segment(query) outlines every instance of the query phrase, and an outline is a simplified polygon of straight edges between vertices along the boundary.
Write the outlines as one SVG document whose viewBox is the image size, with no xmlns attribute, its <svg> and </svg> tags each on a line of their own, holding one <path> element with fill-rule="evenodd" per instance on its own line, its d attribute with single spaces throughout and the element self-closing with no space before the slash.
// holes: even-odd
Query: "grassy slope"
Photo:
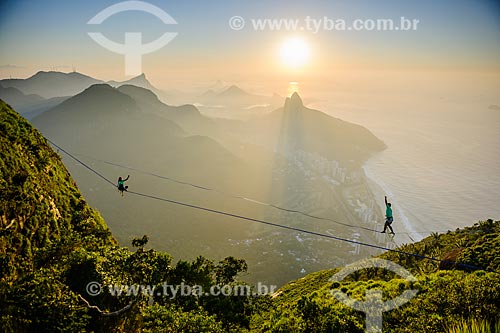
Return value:
<svg viewBox="0 0 500 333">
<path fill-rule="evenodd" d="M 77 249 L 82 248 L 90 251 L 102 247 L 112 246 L 116 243 L 99 213 L 88 206 L 58 155 L 51 149 L 45 138 L 23 118 L 0 100 L 0 286 L 0 302 L 1 324 L 14 330 L 22 331 L 30 321 L 29 317 L 36 313 L 39 318 L 33 318 L 34 321 L 43 320 L 44 311 L 55 311 L 53 307 L 61 306 L 61 316 L 66 311 L 66 316 L 83 315 L 85 311 L 62 309 L 69 304 L 77 305 L 76 296 L 63 285 L 64 258 Z M 61 318 L 62 326 L 65 318 Z"/>
<path fill-rule="evenodd" d="M 42 250 L 72 234 L 83 240 L 88 236 L 93 241 L 82 244 L 91 247 L 101 244 L 111 244 L 115 243 L 99 213 L 88 206 L 58 155 L 51 149 L 46 140 L 25 120 L 0 100 L 0 191 L 1 195 L 0 208 L 1 231 L 0 250 L 2 266 L 2 280 L 16 279 L 34 270 L 29 260 L 39 255 Z M 26 262 L 25 266 L 16 265 L 22 260 Z"/>
<path fill-rule="evenodd" d="M 491 322 L 497 321 L 500 307 L 500 221 L 494 222 L 489 220 L 477 223 L 474 226 L 440 235 L 434 234 L 417 243 L 403 246 L 400 250 L 443 259 L 452 249 L 463 248 L 456 261 L 470 265 L 479 266 L 499 273 L 480 271 L 469 272 L 461 270 L 439 270 L 437 262 L 413 258 L 393 252 L 385 253 L 379 257 L 391 260 L 405 267 L 418 278 L 418 282 L 411 283 L 388 272 L 379 270 L 363 270 L 352 274 L 339 284 L 328 280 L 340 269 L 326 270 L 310 274 L 281 288 L 276 296 L 261 306 L 261 312 L 253 317 L 253 330 L 258 331 L 351 332 L 364 332 L 364 315 L 343 305 L 332 297 L 330 291 L 336 288 L 340 289 L 355 299 L 363 300 L 366 290 L 372 288 L 384 290 L 384 300 L 392 299 L 408 289 L 416 289 L 420 292 L 409 303 L 384 315 L 384 332 L 442 332 L 453 323 L 475 319 L 481 319 Z"/>
</svg>

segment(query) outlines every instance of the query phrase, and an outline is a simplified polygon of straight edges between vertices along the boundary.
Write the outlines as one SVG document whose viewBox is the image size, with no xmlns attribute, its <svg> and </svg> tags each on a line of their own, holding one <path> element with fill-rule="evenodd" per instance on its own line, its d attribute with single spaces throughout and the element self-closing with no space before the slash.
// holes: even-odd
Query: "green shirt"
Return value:
<svg viewBox="0 0 500 333">
<path fill-rule="evenodd" d="M 389 205 L 386 205 L 386 217 L 391 217 L 393 216 L 392 209 Z"/>
</svg>

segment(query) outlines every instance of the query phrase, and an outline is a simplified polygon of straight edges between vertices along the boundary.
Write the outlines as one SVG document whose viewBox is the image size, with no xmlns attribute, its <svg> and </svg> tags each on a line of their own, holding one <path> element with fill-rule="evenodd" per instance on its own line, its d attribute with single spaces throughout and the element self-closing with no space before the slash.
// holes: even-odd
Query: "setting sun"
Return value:
<svg viewBox="0 0 500 333">
<path fill-rule="evenodd" d="M 500 85 L 500 0 L 445 0 L 435 1 L 357 0 L 258 1 L 0 0 L 0 332 L 207 332 L 361 332 L 500 333 L 500 136 Z"/>
<path fill-rule="evenodd" d="M 310 49 L 308 44 L 302 39 L 297 37 L 286 39 L 283 43 L 280 50 L 281 61 L 285 66 L 293 68 L 298 68 L 304 66 L 308 62 L 310 55 Z"/>
</svg>

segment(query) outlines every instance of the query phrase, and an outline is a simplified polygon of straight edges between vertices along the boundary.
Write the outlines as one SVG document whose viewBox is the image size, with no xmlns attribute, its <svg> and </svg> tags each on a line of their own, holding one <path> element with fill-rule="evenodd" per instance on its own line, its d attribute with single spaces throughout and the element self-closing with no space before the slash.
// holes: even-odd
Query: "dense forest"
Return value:
<svg viewBox="0 0 500 333">
<path fill-rule="evenodd" d="M 333 282 L 329 279 L 342 268 L 317 272 L 287 284 L 271 295 L 256 295 L 252 292 L 239 293 L 174 295 L 170 289 L 158 294 L 143 290 L 129 295 L 116 295 L 116 290 L 104 286 L 150 286 L 165 291 L 164 284 L 199 286 L 205 291 L 214 286 L 231 286 L 231 290 L 248 290 L 238 276 L 247 269 L 246 261 L 231 256 L 217 262 L 200 256 L 192 261 L 175 261 L 169 254 L 148 248 L 148 236 L 131 240 L 130 244 L 118 245 L 99 213 L 88 206 L 58 155 L 39 132 L 7 105 L 0 101 L 0 327 L 3 332 L 343 332 L 364 332 L 365 315 L 342 304 L 331 295 L 332 288 L 339 289 L 356 299 L 363 300 L 368 289 L 382 289 L 385 301 L 391 299 L 408 289 L 417 289 L 419 293 L 405 305 L 384 314 L 384 332 L 468 332 L 471 327 L 481 328 L 480 332 L 499 332 L 500 294 L 500 221 L 485 220 L 466 228 L 442 234 L 434 234 L 417 243 L 401 246 L 401 251 L 445 260 L 439 262 L 397 252 L 384 253 L 379 257 L 397 263 L 409 270 L 418 280 L 411 282 L 382 269 L 371 269 L 355 272 L 341 282 Z M 89 287 L 91 281 L 101 288 L 95 295 Z"/>
</svg>

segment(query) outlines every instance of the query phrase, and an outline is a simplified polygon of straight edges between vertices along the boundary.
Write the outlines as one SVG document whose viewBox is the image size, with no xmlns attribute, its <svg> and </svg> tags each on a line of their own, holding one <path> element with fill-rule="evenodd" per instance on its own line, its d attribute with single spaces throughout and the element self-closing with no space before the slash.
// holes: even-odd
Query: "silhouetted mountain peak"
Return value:
<svg viewBox="0 0 500 333">
<path fill-rule="evenodd" d="M 82 92 L 82 94 L 86 94 L 102 92 L 108 92 L 115 91 L 117 90 L 108 84 L 104 83 L 101 84 L 95 84 L 89 87 Z"/>
<path fill-rule="evenodd" d="M 18 108 L 22 108 L 23 106 L 32 105 L 37 103 L 41 103 L 45 99 L 40 96 L 35 94 L 25 94 L 17 88 L 11 87 L 6 88 L 0 85 L 0 98 L 13 106 Z"/>
<path fill-rule="evenodd" d="M 237 97 L 250 95 L 248 93 L 239 87 L 235 85 L 231 85 L 230 87 L 220 93 L 219 96 L 224 97 Z"/>
<path fill-rule="evenodd" d="M 294 92 L 290 98 L 292 105 L 304 106 L 301 98 L 297 92 Z"/>
<path fill-rule="evenodd" d="M 64 73 L 52 71 L 39 71 L 32 76 L 29 78 L 37 78 L 45 76 L 49 76 L 60 75 Z"/>
<path fill-rule="evenodd" d="M 143 73 L 126 81 L 108 81 L 107 83 L 113 87 L 115 87 L 115 88 L 127 85 L 130 85 L 146 89 L 151 91 L 157 96 L 161 95 L 161 91 L 154 87 L 148 80 L 145 74 Z"/>
<path fill-rule="evenodd" d="M 133 113 L 141 113 L 134 99 L 128 95 L 123 93 L 107 84 L 94 84 L 79 94 L 72 97 L 66 100 L 57 106 L 37 117 L 33 119 L 34 122 L 41 121 L 45 119 L 51 119 L 53 122 L 52 116 L 60 117 L 61 113 L 67 115 L 71 114 L 75 116 L 77 115 L 89 119 L 93 117 L 99 117 L 106 114 L 110 115 L 114 114 L 119 115 L 129 115 Z"/>
<path fill-rule="evenodd" d="M 5 87 L 13 87 L 19 90 L 25 94 L 36 94 L 44 98 L 48 98 L 64 96 L 70 96 L 75 95 L 81 92 L 86 88 L 93 84 L 102 83 L 102 81 L 77 72 L 66 73 L 54 71 L 40 71 L 26 79 L 8 79 L 2 80 L 2 85 Z"/>
<path fill-rule="evenodd" d="M 37 79 L 58 78 L 63 78 L 80 79 L 84 78 L 85 79 L 89 79 L 96 80 L 91 77 L 80 73 L 78 72 L 73 72 L 67 73 L 56 71 L 39 71 L 31 77 L 28 79 Z"/>
<path fill-rule="evenodd" d="M 125 94 L 131 97 L 135 100 L 140 103 L 154 104 L 155 105 L 162 104 L 157 95 L 152 91 L 143 87 L 138 86 L 131 84 L 125 84 L 116 89 L 120 92 Z"/>
<path fill-rule="evenodd" d="M 301 98 L 297 92 L 295 92 L 290 96 L 292 97 L 287 97 L 285 103 L 285 108 L 284 106 L 285 111 L 295 110 L 299 110 L 303 108 L 304 106 Z"/>
<path fill-rule="evenodd" d="M 212 89 L 210 89 L 208 90 L 201 95 L 201 96 L 205 97 L 206 96 L 212 97 L 217 95 L 215 91 Z"/>
<path fill-rule="evenodd" d="M 118 91 L 128 94 L 127 92 L 134 92 L 143 94 L 155 99 L 158 99 L 155 93 L 150 90 L 140 86 L 138 86 L 131 84 L 124 84 L 117 88 Z"/>
<path fill-rule="evenodd" d="M 129 83 L 130 84 L 137 83 L 146 84 L 150 85 L 150 83 L 147 79 L 145 74 L 143 73 L 139 75 L 127 81 L 125 81 Z"/>
</svg>

